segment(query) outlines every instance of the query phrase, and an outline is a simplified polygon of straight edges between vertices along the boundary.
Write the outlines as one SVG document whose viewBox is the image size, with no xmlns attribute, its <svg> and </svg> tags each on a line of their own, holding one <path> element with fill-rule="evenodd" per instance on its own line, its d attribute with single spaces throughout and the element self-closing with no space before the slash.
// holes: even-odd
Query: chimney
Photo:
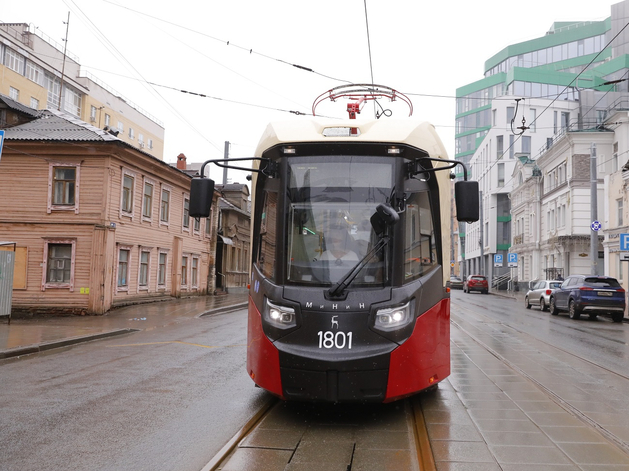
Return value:
<svg viewBox="0 0 629 471">
<path fill-rule="evenodd" d="M 182 170 L 186 170 L 187 168 L 186 160 L 186 156 L 182 153 L 178 155 L 177 159 L 177 163 L 176 168 Z"/>
</svg>

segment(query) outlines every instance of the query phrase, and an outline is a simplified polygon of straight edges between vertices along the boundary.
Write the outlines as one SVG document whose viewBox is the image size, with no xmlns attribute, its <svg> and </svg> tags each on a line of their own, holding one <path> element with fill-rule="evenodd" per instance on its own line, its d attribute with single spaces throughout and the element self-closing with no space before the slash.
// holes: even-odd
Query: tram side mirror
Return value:
<svg viewBox="0 0 629 471">
<path fill-rule="evenodd" d="M 471 223 L 479 220 L 479 189 L 477 181 L 460 181 L 455 183 L 455 199 L 457 215 L 457 220 L 463 222 Z"/>
<path fill-rule="evenodd" d="M 370 221 L 372 226 L 374 230 L 379 236 L 385 232 L 387 226 L 392 226 L 399 221 L 399 215 L 394 208 L 387 204 L 379 204 L 376 208 L 376 212 L 371 216 Z"/>
<path fill-rule="evenodd" d="M 215 182 L 209 178 L 195 177 L 191 181 L 189 208 L 189 215 L 193 218 L 205 218 L 209 217 L 210 213 L 214 190 Z"/>
</svg>

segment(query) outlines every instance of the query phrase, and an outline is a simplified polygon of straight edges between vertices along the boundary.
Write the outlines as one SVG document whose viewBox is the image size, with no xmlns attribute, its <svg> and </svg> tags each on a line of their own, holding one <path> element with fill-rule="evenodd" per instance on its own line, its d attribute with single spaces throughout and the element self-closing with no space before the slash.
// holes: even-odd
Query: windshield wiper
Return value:
<svg viewBox="0 0 629 471">
<path fill-rule="evenodd" d="M 399 221 L 399 215 L 389 204 L 381 204 L 377 206 L 376 211 L 370 219 L 371 224 L 376 234 L 381 237 L 377 244 L 351 269 L 333 286 L 327 292 L 328 298 L 338 298 L 343 296 L 346 289 L 353 281 L 359 273 L 367 264 L 371 258 L 388 244 L 391 238 L 385 234 L 387 227 L 392 226 Z"/>
</svg>

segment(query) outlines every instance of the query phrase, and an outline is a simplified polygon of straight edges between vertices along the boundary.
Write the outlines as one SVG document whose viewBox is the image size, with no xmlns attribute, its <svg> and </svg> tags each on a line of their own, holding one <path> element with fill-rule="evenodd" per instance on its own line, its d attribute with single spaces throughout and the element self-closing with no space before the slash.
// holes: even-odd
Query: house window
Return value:
<svg viewBox="0 0 629 471">
<path fill-rule="evenodd" d="M 24 56 L 11 49 L 7 47 L 5 49 L 4 65 L 10 69 L 20 74 L 24 74 Z"/>
<path fill-rule="evenodd" d="M 105 123 L 103 123 L 107 126 L 109 126 L 111 122 L 111 116 L 109 114 L 105 113 Z"/>
<path fill-rule="evenodd" d="M 49 243 L 47 245 L 46 276 L 46 286 L 49 287 L 56 285 L 69 285 L 72 278 L 73 252 L 73 244 L 69 243 Z"/>
<path fill-rule="evenodd" d="M 160 223 L 168 224 L 169 220 L 169 215 L 170 199 L 171 191 L 168 189 L 162 188 L 161 194 L 160 207 Z"/>
<path fill-rule="evenodd" d="M 200 218 L 194 218 L 193 226 L 193 230 L 194 234 L 199 234 L 200 230 Z"/>
<path fill-rule="evenodd" d="M 76 168 L 59 167 L 55 167 L 53 171 L 53 205 L 74 205 L 75 201 Z"/>
<path fill-rule="evenodd" d="M 190 220 L 189 213 L 189 197 L 184 196 L 183 211 L 183 218 L 182 225 L 184 229 L 189 231 L 189 224 Z"/>
<path fill-rule="evenodd" d="M 90 108 L 90 120 L 91 122 L 95 122 L 96 120 L 96 115 L 97 109 L 95 106 L 91 105 Z"/>
<path fill-rule="evenodd" d="M 81 100 L 82 98 L 80 93 L 74 89 L 64 84 L 64 110 L 78 117 L 80 116 L 81 112 Z"/>
<path fill-rule="evenodd" d="M 143 213 L 142 211 L 143 218 L 150 220 L 152 216 L 152 208 L 153 190 L 154 186 L 151 182 L 145 181 L 144 185 L 143 200 Z"/>
<path fill-rule="evenodd" d="M 614 142 L 616 143 L 613 143 L 612 166 L 612 172 L 616 172 L 618 169 L 618 142 Z"/>
<path fill-rule="evenodd" d="M 9 94 L 10 98 L 11 98 L 16 101 L 19 101 L 19 90 L 11 86 L 10 87 Z"/>
<path fill-rule="evenodd" d="M 497 167 L 498 180 L 497 185 L 498 183 L 498 187 L 503 187 L 505 183 L 505 170 L 504 163 L 499 163 Z"/>
<path fill-rule="evenodd" d="M 167 253 L 163 252 L 159 252 L 158 271 L 157 281 L 158 287 L 165 287 L 166 283 L 167 258 Z"/>
<path fill-rule="evenodd" d="M 123 133 L 124 131 L 124 126 L 123 122 L 119 121 L 118 122 L 117 128 L 120 133 Z"/>
<path fill-rule="evenodd" d="M 34 109 L 39 109 L 39 100 L 33 97 L 31 97 L 30 102 L 30 107 Z"/>
<path fill-rule="evenodd" d="M 192 287 L 195 288 L 199 287 L 198 286 L 198 272 L 199 258 L 197 257 L 192 257 L 191 276 Z"/>
<path fill-rule="evenodd" d="M 135 179 L 133 174 L 123 171 L 122 193 L 121 198 L 121 212 L 127 215 L 133 216 L 134 183 Z"/>
<path fill-rule="evenodd" d="M 73 210 L 78 213 L 79 184 L 80 168 L 80 164 L 75 164 L 49 163 L 49 186 L 48 205 L 47 212 L 50 213 L 54 210 Z"/>
<path fill-rule="evenodd" d="M 119 248 L 118 263 L 117 284 L 118 290 L 128 290 L 128 277 L 129 273 L 130 253 L 130 247 L 125 247 Z"/>
<path fill-rule="evenodd" d="M 149 149 L 153 149 L 153 141 L 152 139 L 148 139 L 148 147 Z"/>
<path fill-rule="evenodd" d="M 148 289 L 149 280 L 150 258 L 150 252 L 143 250 L 140 253 L 140 258 L 139 275 L 138 284 L 140 289 Z"/>
<path fill-rule="evenodd" d="M 531 137 L 529 136 L 522 136 L 522 153 L 529 154 L 530 157 L 531 151 Z"/>
<path fill-rule="evenodd" d="M 617 226 L 619 227 L 624 225 L 623 208 L 623 199 L 621 198 L 617 200 L 616 199 L 617 207 Z"/>
<path fill-rule="evenodd" d="M 504 149 L 504 138 L 502 135 L 498 135 L 497 137 L 496 135 L 496 159 L 498 160 L 502 158 L 503 157 Z"/>
<path fill-rule="evenodd" d="M 134 130 L 134 129 L 130 127 L 129 130 L 129 138 L 133 140 L 135 135 Z"/>
<path fill-rule="evenodd" d="M 143 148 L 144 146 L 144 136 L 141 132 L 138 136 L 138 144 L 140 148 Z"/>
<path fill-rule="evenodd" d="M 188 256 L 184 256 L 182 257 L 181 268 L 181 286 L 183 287 L 187 287 L 188 281 Z"/>
<path fill-rule="evenodd" d="M 44 86 L 44 69 L 31 61 L 27 59 L 26 64 L 26 72 L 25 76 L 30 80 L 40 85 L 40 86 Z"/>
<path fill-rule="evenodd" d="M 47 90 L 47 108 L 52 109 L 58 109 L 60 105 L 61 88 L 61 84 L 60 80 L 56 77 L 45 72 L 45 86 Z"/>
<path fill-rule="evenodd" d="M 506 110 L 506 118 L 507 124 L 509 124 L 513 121 L 515 112 L 515 107 L 507 107 Z"/>
</svg>

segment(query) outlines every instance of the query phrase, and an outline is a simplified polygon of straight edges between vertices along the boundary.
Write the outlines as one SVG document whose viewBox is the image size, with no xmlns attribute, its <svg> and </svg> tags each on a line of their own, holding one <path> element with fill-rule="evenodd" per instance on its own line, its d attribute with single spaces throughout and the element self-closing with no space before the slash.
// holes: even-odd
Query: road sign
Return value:
<svg viewBox="0 0 629 471">
<path fill-rule="evenodd" d="M 602 226 L 600 222 L 595 220 L 591 224 L 591 229 L 594 231 L 598 231 L 600 230 Z"/>
<path fill-rule="evenodd" d="M 623 251 L 629 251 L 629 233 L 621 233 L 620 236 L 620 250 Z"/>
<path fill-rule="evenodd" d="M 502 267 L 503 265 L 503 255 L 501 254 L 494 254 L 494 267 Z"/>
<path fill-rule="evenodd" d="M 509 253 L 508 255 L 507 253 L 508 267 L 512 268 L 514 267 L 518 267 L 518 254 L 516 253 Z"/>
<path fill-rule="evenodd" d="M 620 261 L 629 261 L 629 252 L 625 252 L 627 253 L 620 253 Z"/>
</svg>

